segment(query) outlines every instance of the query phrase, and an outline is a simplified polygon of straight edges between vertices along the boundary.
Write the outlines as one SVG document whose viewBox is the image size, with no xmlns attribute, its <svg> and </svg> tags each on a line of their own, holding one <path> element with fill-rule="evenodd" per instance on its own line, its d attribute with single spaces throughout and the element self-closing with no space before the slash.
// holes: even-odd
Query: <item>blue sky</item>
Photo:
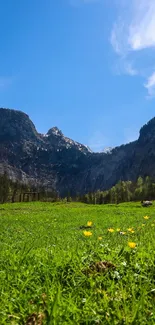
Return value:
<svg viewBox="0 0 155 325">
<path fill-rule="evenodd" d="M 17 0 L 1 0 L 0 5 L 1 18 L 0 23 L 0 38 L 1 42 L 0 61 L 0 106 L 22 110 L 29 115 L 39 132 L 45 133 L 53 126 L 58 126 L 66 136 L 89 146 L 95 151 L 99 151 L 108 146 L 115 146 L 135 140 L 138 136 L 139 128 L 155 115 L 154 105 L 155 87 L 155 4 L 154 0 L 49 0 L 29 0 L 25 1 Z"/>
</svg>

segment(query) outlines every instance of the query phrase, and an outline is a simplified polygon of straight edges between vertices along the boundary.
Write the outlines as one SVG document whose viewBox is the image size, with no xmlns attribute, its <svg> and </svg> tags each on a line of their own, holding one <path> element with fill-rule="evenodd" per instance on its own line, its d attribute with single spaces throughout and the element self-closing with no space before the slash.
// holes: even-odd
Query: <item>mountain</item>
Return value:
<svg viewBox="0 0 155 325">
<path fill-rule="evenodd" d="M 38 133 L 34 125 L 27 115 L 20 111 L 0 108 L 0 174 L 6 170 L 9 175 L 12 179 L 18 179 L 24 182 L 30 180 L 41 184 L 50 189 L 53 188 L 58 191 L 61 195 L 80 193 L 95 191 L 99 189 L 104 190 L 109 188 L 115 184 L 120 180 L 136 180 L 138 176 L 150 176 L 155 177 L 155 117 L 141 128 L 138 140 L 122 146 L 114 148 L 109 148 L 101 153 L 93 153 L 88 147 L 83 145 L 64 136 L 62 132 L 56 127 L 51 128 L 46 134 L 42 134 Z"/>
<path fill-rule="evenodd" d="M 107 153 L 111 153 L 111 152 L 113 148 L 111 147 L 106 147 L 100 152 Z"/>
</svg>

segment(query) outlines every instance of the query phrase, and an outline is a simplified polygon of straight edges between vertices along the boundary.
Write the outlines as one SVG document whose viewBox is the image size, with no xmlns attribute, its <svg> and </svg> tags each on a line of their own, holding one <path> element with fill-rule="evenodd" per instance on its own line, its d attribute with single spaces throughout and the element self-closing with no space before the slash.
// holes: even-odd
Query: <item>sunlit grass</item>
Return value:
<svg viewBox="0 0 155 325">
<path fill-rule="evenodd" d="M 113 205 L 94 206 L 77 203 L 63 204 L 37 203 L 3 205 L 4 210 L 0 210 L 0 284 L 1 288 L 0 305 L 0 324 L 10 324 L 14 325 L 25 324 L 28 319 L 34 317 L 43 324 L 87 324 L 91 325 L 96 324 L 155 324 L 155 278 L 154 274 L 155 254 L 155 243 L 154 236 L 155 214 L 154 207 L 142 208 L 140 204 L 136 203 Z M 90 229 L 79 228 L 84 225 Z M 115 264 L 115 268 L 107 267 Z M 92 265 L 96 265 L 92 272 Z"/>
</svg>

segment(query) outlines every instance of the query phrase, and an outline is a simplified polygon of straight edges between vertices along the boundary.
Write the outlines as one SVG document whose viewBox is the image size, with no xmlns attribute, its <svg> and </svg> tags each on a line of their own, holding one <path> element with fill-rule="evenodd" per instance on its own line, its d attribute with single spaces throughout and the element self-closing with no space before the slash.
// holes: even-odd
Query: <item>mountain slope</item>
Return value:
<svg viewBox="0 0 155 325">
<path fill-rule="evenodd" d="M 72 195 L 78 192 L 81 193 L 109 188 L 121 179 L 124 180 L 135 180 L 139 175 L 144 176 L 148 175 L 155 177 L 155 118 L 150 121 L 146 125 L 141 128 L 139 139 L 129 144 L 120 146 L 103 153 L 94 153 L 87 147 L 64 136 L 62 132 L 56 127 L 51 128 L 45 135 L 38 133 L 34 125 L 26 114 L 19 111 L 1 108 L 0 111 L 0 172 L 7 170 L 11 177 L 25 181 L 30 179 L 35 182 L 39 182 L 43 185 L 49 188 L 55 188 L 61 195 L 65 195 L 69 192 Z"/>
</svg>

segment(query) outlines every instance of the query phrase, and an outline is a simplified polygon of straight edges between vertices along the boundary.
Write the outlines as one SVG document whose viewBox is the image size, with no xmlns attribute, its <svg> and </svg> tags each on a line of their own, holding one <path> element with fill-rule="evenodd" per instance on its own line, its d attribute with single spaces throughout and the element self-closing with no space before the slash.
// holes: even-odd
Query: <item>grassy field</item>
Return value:
<svg viewBox="0 0 155 325">
<path fill-rule="evenodd" d="M 0 303 L 0 324 L 10 324 L 15 325 L 24 324 L 35 325 L 50 324 L 54 325 L 65 324 L 89 325 L 102 324 L 135 324 L 146 325 L 155 324 L 155 207 L 143 208 L 137 203 L 121 204 L 117 206 L 111 205 L 94 206 L 75 203 L 66 204 L 36 203 L 19 204 L 8 204 L 0 206 L 0 288 L 1 292 Z M 86 227 L 89 221 L 90 229 Z"/>
</svg>

